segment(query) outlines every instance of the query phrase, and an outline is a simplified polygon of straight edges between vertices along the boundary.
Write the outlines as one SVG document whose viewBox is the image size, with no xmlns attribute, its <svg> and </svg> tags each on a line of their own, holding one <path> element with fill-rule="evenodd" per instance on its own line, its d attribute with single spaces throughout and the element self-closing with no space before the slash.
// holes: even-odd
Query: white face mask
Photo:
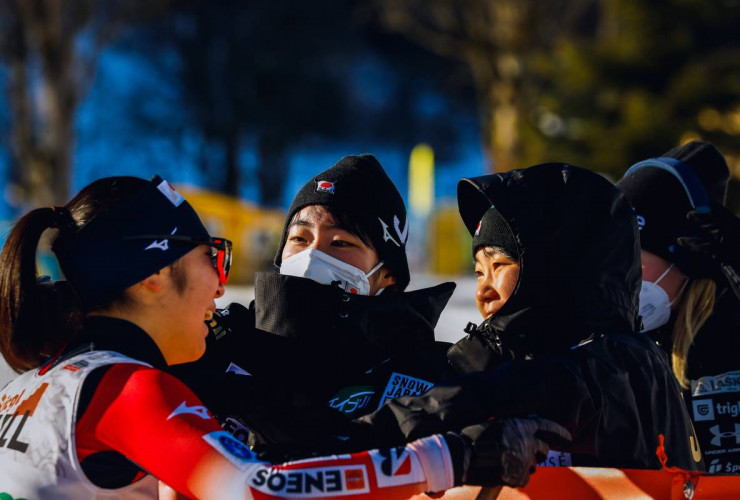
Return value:
<svg viewBox="0 0 740 500">
<path fill-rule="evenodd" d="M 640 331 L 652 331 L 664 325 L 669 321 L 671 312 L 671 307 L 681 295 L 688 281 L 686 280 L 676 297 L 671 301 L 666 291 L 661 287 L 658 284 L 668 273 L 674 266 L 672 263 L 655 282 L 642 281 L 641 290 L 639 300 L 639 313 L 642 318 L 644 328 Z"/>
<path fill-rule="evenodd" d="M 362 295 L 369 295 L 370 289 L 368 278 L 384 265 L 382 260 L 366 274 L 361 270 L 355 267 L 318 250 L 312 248 L 293 255 L 282 261 L 280 268 L 280 274 L 291 276 L 308 278 L 321 284 L 330 285 L 337 285 L 348 293 Z M 381 293 L 381 288 L 376 295 Z"/>
</svg>

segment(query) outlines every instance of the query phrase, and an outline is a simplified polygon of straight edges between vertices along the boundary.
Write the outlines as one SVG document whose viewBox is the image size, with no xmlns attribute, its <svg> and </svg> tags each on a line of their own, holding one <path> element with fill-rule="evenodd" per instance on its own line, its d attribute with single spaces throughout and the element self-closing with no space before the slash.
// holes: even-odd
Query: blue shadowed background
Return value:
<svg viewBox="0 0 740 500">
<path fill-rule="evenodd" d="M 736 0 L 701 1 L 593 0 L 477 0 L 458 2 L 437 0 L 279 1 L 195 0 L 39 1 L 0 0 L 0 180 L 0 219 L 6 224 L 31 207 L 64 203 L 83 186 L 101 176 L 159 174 L 171 181 L 194 203 L 212 231 L 233 238 L 238 248 L 235 282 L 249 282 L 254 271 L 269 265 L 283 214 L 294 193 L 309 178 L 346 154 L 375 153 L 408 201 L 412 214 L 410 257 L 415 271 L 458 275 L 471 270 L 467 236 L 457 218 L 454 198 L 457 179 L 549 161 L 563 161 L 593 169 L 615 180 L 636 160 L 658 155 L 680 143 L 699 138 L 714 142 L 727 157 L 735 180 L 740 176 L 740 34 L 740 3 Z M 738 211 L 738 186 L 731 182 L 730 207 Z M 410 171 L 412 151 L 422 151 L 415 173 Z M 54 274 L 53 261 L 43 255 L 45 272 Z"/>
<path fill-rule="evenodd" d="M 556 0 L 545 2 L 534 0 L 248 0 L 0 0 L 0 241 L 12 221 L 32 207 L 65 204 L 76 191 L 93 180 L 109 175 L 164 176 L 197 208 L 211 232 L 234 240 L 235 258 L 231 282 L 242 295 L 229 300 L 248 301 L 253 272 L 271 265 L 287 205 L 303 183 L 347 154 L 375 153 L 399 188 L 411 210 L 409 250 L 413 287 L 440 281 L 439 275 L 452 275 L 460 286 L 440 323 L 453 341 L 467 321 L 476 319 L 469 239 L 457 215 L 455 192 L 458 178 L 559 160 L 592 169 L 615 181 L 633 163 L 694 139 L 711 140 L 725 155 L 732 172 L 728 205 L 737 213 L 740 208 L 740 0 Z M 46 241 L 39 254 L 40 273 L 60 277 Z M 0 386 L 11 375 L 0 361 Z"/>
</svg>

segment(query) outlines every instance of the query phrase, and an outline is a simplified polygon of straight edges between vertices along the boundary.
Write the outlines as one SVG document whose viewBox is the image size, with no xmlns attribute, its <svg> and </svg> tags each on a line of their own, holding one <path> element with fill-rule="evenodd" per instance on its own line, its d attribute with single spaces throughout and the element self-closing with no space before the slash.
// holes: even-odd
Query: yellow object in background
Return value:
<svg viewBox="0 0 740 500">
<path fill-rule="evenodd" d="M 460 218 L 456 203 L 439 206 L 429 221 L 430 236 L 429 247 L 430 271 L 435 274 L 446 275 L 462 275 L 471 273 L 472 265 L 471 238 Z"/>
<path fill-rule="evenodd" d="M 178 191 L 184 196 L 197 212 L 211 235 L 230 239 L 233 243 L 233 255 L 232 268 L 229 284 L 252 284 L 254 279 L 254 272 L 271 268 L 282 233 L 285 215 L 281 210 L 265 209 L 240 199 L 219 193 L 182 186 L 176 186 Z"/>
<path fill-rule="evenodd" d="M 435 194 L 434 179 L 434 153 L 431 147 L 425 144 L 419 144 L 413 148 L 410 156 L 409 167 L 409 204 L 412 215 L 419 218 L 425 218 L 429 216 L 433 210 Z"/>
</svg>

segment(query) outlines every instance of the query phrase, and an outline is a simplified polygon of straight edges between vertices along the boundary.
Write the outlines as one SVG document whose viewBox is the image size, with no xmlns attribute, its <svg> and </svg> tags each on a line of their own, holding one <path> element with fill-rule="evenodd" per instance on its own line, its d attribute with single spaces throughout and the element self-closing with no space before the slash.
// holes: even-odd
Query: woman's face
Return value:
<svg viewBox="0 0 740 500">
<path fill-rule="evenodd" d="M 670 269 L 657 284 L 668 294 L 669 298 L 673 303 L 671 307 L 673 309 L 679 306 L 680 301 L 673 301 L 683 291 L 684 285 L 688 277 L 679 270 L 675 265 L 671 268 L 671 263 L 661 257 L 646 250 L 641 250 L 642 280 L 655 283 L 666 270 Z"/>
<path fill-rule="evenodd" d="M 167 287 L 162 298 L 163 314 L 167 313 L 168 319 L 166 333 L 158 343 L 169 365 L 194 361 L 200 358 L 205 351 L 205 339 L 208 333 L 206 322 L 211 320 L 216 307 L 215 299 L 223 295 L 225 287 L 219 283 L 218 274 L 212 263 L 210 246 L 200 245 L 184 255 L 173 267 L 168 268 Z"/>
<path fill-rule="evenodd" d="M 377 252 L 370 246 L 366 244 L 357 236 L 338 226 L 334 218 L 326 208 L 320 205 L 311 205 L 304 208 L 297 213 L 288 229 L 286 243 L 281 256 L 283 261 L 293 255 L 312 248 L 318 250 L 361 270 L 366 274 L 380 262 Z M 370 295 L 375 295 L 380 288 L 384 288 L 396 282 L 395 278 L 389 275 L 384 266 L 368 278 L 370 285 Z"/>
<path fill-rule="evenodd" d="M 500 310 L 514 291 L 518 280 L 520 267 L 518 262 L 508 257 L 494 247 L 481 247 L 475 254 L 475 273 L 477 278 L 476 303 L 483 318 L 487 319 Z"/>
</svg>

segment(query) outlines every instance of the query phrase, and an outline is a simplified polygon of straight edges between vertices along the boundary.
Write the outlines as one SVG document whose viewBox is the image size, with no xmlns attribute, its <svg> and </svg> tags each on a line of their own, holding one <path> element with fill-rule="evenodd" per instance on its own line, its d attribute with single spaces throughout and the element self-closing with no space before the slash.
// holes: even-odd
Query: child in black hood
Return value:
<svg viewBox="0 0 740 500">
<path fill-rule="evenodd" d="M 447 357 L 460 376 L 436 387 L 422 397 L 393 400 L 367 419 L 386 432 L 396 431 L 399 441 L 490 417 L 536 415 L 554 420 L 571 430 L 574 440 L 548 456 L 548 465 L 576 465 L 655 469 L 662 467 L 656 448 L 664 450 L 668 464 L 690 470 L 703 470 L 702 458 L 677 385 L 664 354 L 638 329 L 638 298 L 641 276 L 637 227 L 632 209 L 616 188 L 603 177 L 583 169 L 563 164 L 546 164 L 520 170 L 459 181 L 458 198 L 461 217 L 472 236 L 479 280 L 477 302 L 485 320 L 478 328 L 469 324 L 469 335 L 450 349 Z M 510 273 L 508 280 L 496 281 L 496 273 Z"/>
</svg>

